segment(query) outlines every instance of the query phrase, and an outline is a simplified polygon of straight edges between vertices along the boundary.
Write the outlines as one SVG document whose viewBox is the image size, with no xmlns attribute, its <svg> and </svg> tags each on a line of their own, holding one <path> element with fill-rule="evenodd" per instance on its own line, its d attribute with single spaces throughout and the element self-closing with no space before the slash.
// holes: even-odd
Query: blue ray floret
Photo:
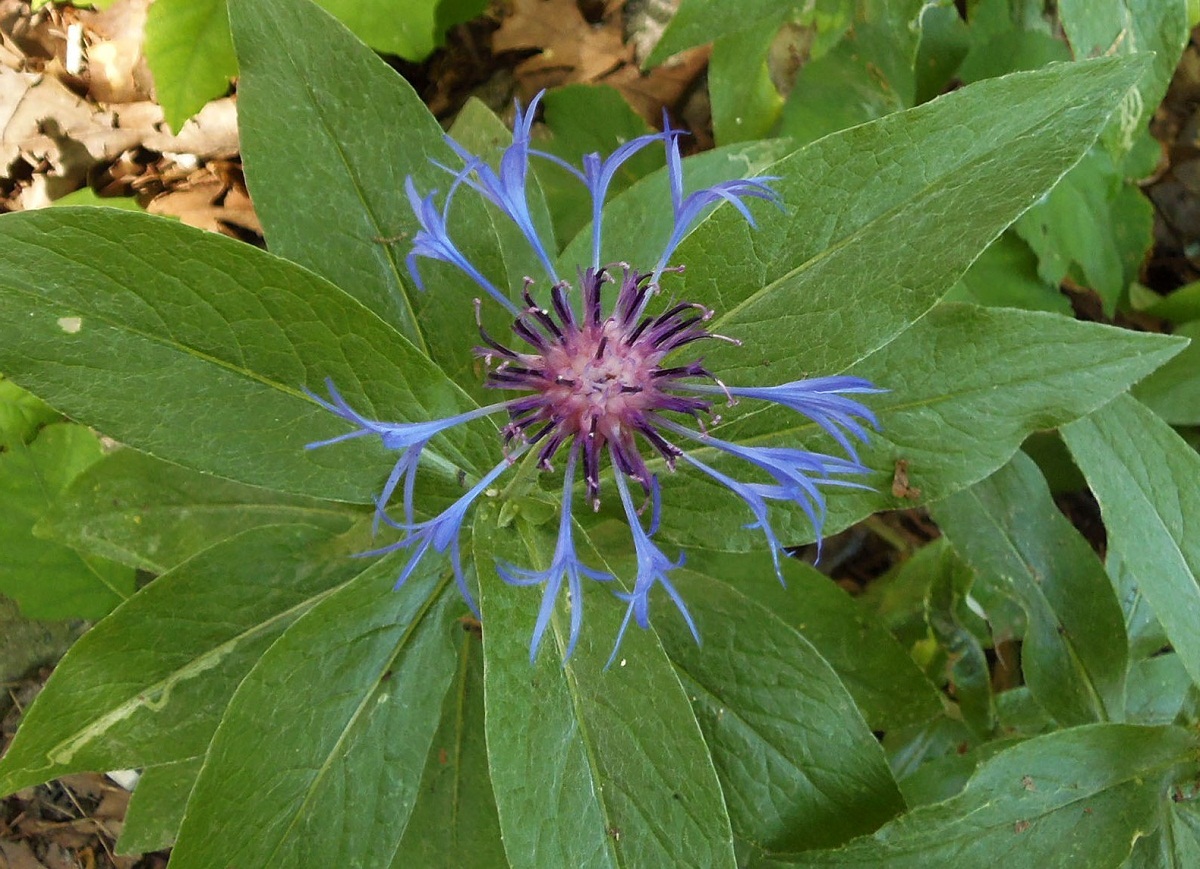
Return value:
<svg viewBox="0 0 1200 869">
<path fill-rule="evenodd" d="M 584 576 L 601 582 L 612 579 L 610 574 L 592 569 L 583 564 L 575 551 L 571 507 L 578 450 L 572 447 L 565 473 L 557 544 L 549 567 L 543 571 L 530 570 L 507 564 L 500 564 L 497 569 L 501 578 L 513 585 L 544 585 L 543 598 L 531 643 L 530 653 L 531 661 L 535 659 L 543 636 L 549 624 L 564 580 L 567 582 L 571 615 L 569 637 L 564 657 L 569 657 L 577 643 L 582 625 L 582 580 Z"/>
<path fill-rule="evenodd" d="M 874 414 L 856 398 L 884 391 L 868 381 L 844 375 L 792 381 L 781 385 L 744 387 L 720 381 L 690 352 L 698 341 L 740 341 L 707 330 L 713 311 L 688 301 L 667 303 L 659 313 L 646 313 L 658 293 L 661 274 L 681 268 L 668 265 L 682 240 L 704 214 L 726 202 L 754 225 L 748 199 L 780 205 L 770 177 L 729 180 L 685 194 L 678 130 L 670 128 L 629 141 L 606 158 L 589 153 L 578 168 L 532 147 L 533 120 L 540 95 L 525 110 L 518 105 L 513 140 L 495 169 L 451 140 L 450 147 L 463 161 L 462 169 L 445 168 L 453 177 L 440 208 L 433 192 L 422 196 L 408 178 L 407 193 L 419 226 L 407 263 L 420 287 L 417 258 L 434 259 L 460 269 L 512 315 L 511 340 L 498 340 L 480 327 L 481 345 L 475 349 L 488 368 L 485 386 L 509 393 L 505 400 L 440 419 L 385 423 L 361 415 L 328 380 L 328 399 L 308 393 L 320 406 L 354 426 L 350 432 L 308 445 L 314 449 L 370 435 L 398 455 L 376 502 L 376 522 L 399 532 L 399 539 L 364 555 L 402 550 L 410 554 L 396 584 L 400 587 L 431 551 L 448 558 L 464 600 L 479 614 L 460 558 L 462 527 L 474 503 L 527 450 L 545 474 L 553 472 L 555 456 L 566 450 L 556 547 L 543 570 L 499 563 L 495 574 L 510 585 L 541 587 L 541 602 L 529 649 L 533 661 L 547 636 L 557 637 L 564 661 L 574 652 L 583 629 L 584 579 L 612 583 L 613 575 L 583 562 L 574 540 L 576 479 L 581 470 L 583 495 L 594 510 L 600 508 L 602 476 L 611 473 L 631 537 L 636 575 L 616 578 L 614 593 L 626 606 L 610 664 L 631 622 L 648 629 L 652 595 L 658 590 L 672 601 L 698 643 L 701 635 L 671 574 L 683 564 L 683 553 L 673 561 L 655 541 L 662 509 L 662 489 L 648 462 L 657 460 L 674 472 L 678 458 L 743 501 L 766 540 L 779 578 L 784 545 L 771 525 L 771 511 L 794 504 L 807 516 L 819 541 L 825 517 L 825 486 L 862 487 L 863 466 L 856 449 L 878 425 Z M 602 209 L 615 171 L 635 153 L 658 142 L 666 148 L 671 228 L 660 257 L 649 271 L 601 265 Z M 512 220 L 525 236 L 546 273 L 549 286 L 535 297 L 536 280 L 527 278 L 522 288 L 498 288 L 471 263 L 451 237 L 451 202 L 462 187 L 476 191 Z M 565 167 L 583 184 L 593 201 L 591 263 L 579 265 L 575 287 L 558 277 L 553 259 L 532 218 L 527 193 L 530 158 L 534 155 Z M 448 429 L 494 414 L 506 415 L 496 447 L 504 457 L 449 507 L 430 519 L 416 521 L 415 484 L 426 446 Z M 705 425 L 713 423 L 712 398 L 774 404 L 806 417 L 841 449 L 844 457 L 782 444 L 747 445 L 716 437 Z M 637 483 L 653 510 L 646 528 L 629 483 Z M 549 631 L 563 605 L 568 609 L 568 629 Z M 388 507 L 399 488 L 403 519 L 393 519 Z M 695 454 L 696 448 L 719 454 L 715 465 Z M 478 583 L 489 581 L 489 572 L 476 569 Z"/>
</svg>

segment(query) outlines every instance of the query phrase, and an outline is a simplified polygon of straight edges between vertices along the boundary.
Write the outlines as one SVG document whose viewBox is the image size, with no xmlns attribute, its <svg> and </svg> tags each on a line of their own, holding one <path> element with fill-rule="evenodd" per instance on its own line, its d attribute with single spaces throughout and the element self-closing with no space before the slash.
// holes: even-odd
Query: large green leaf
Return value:
<svg viewBox="0 0 1200 869">
<path fill-rule="evenodd" d="M 948 301 L 967 301 L 991 306 L 1050 311 L 1067 315 L 1072 313 L 1070 301 L 1056 286 L 1047 283 L 1038 275 L 1038 259 L 1027 243 L 1014 232 L 1008 230 L 984 251 L 945 298 Z"/>
<path fill-rule="evenodd" d="M 73 479 L 102 457 L 102 448 L 96 436 L 86 428 L 67 422 L 44 427 L 31 443 L 26 444 L 17 431 L 5 438 L 10 444 L 0 449 L 0 540 L 0 592 L 16 601 L 25 617 L 42 619 L 99 618 L 132 595 L 136 583 L 133 570 L 105 559 L 87 556 L 60 543 L 36 539 L 31 532 L 38 520 L 50 511 Z"/>
<path fill-rule="evenodd" d="M 443 131 L 410 85 L 349 32 L 308 0 L 233 0 L 229 9 L 241 70 L 239 89 L 239 125 L 248 183 L 271 250 L 319 273 L 355 296 L 450 371 L 467 368 L 476 337 L 470 301 L 482 291 L 454 269 L 423 260 L 420 266 L 428 292 L 418 292 L 403 263 L 419 228 L 405 192 L 405 177 L 411 176 L 420 192 L 446 188 L 452 177 L 430 161 L 456 167 L 460 162 L 443 139 Z M 464 191 L 450 217 L 450 232 L 468 258 L 501 289 L 520 286 L 506 276 L 488 213 L 473 192 Z M 315 208 L 314 190 L 321 192 Z"/>
<path fill-rule="evenodd" d="M 849 371 L 891 390 L 866 399 L 879 418 L 880 429 L 860 451 L 863 463 L 874 471 L 865 480 L 875 491 L 831 490 L 825 533 L 833 533 L 877 510 L 936 501 L 984 478 L 1006 462 L 1031 432 L 1060 425 L 1094 410 L 1182 349 L 1181 340 L 1069 320 L 1056 315 L 943 303 L 907 331 Z M 761 532 L 740 529 L 751 518 L 744 504 L 704 477 L 684 469 L 663 481 L 663 531 L 681 542 L 711 549 L 715 537 L 730 549 L 760 546 Z M 799 445 L 837 451 L 836 444 L 818 435 L 816 426 L 790 412 L 756 408 L 715 431 L 738 443 Z M 776 527 L 790 544 L 812 540 L 812 532 L 803 516 L 780 512 Z M 898 498 L 891 492 L 894 470 L 900 460 L 906 462 L 910 492 Z M 745 474 L 740 466 L 729 464 L 730 474 Z M 701 447 L 702 456 L 716 451 Z"/>
<path fill-rule="evenodd" d="M 1190 676 L 1182 664 L 1177 654 L 1168 652 L 1157 656 L 1136 662 L 1131 666 L 1127 684 L 1128 689 L 1126 703 L 1127 719 L 1132 723 L 1156 725 L 1174 723 L 1184 711 L 1189 694 L 1194 695 L 1195 690 Z"/>
<path fill-rule="evenodd" d="M 203 754 L 239 680 L 292 620 L 363 570 L 365 565 L 345 557 L 347 548 L 315 528 L 292 525 L 256 529 L 213 548 L 158 579 L 92 629 L 68 652 L 27 714 L 7 754 L 0 761 L 0 794 L 71 772 L 149 766 Z M 327 566 L 314 568 L 313 559 L 327 559 Z"/>
<path fill-rule="evenodd" d="M 756 622 L 764 613 L 802 635 L 834 670 L 872 730 L 883 731 L 921 723 L 938 715 L 942 708 L 940 695 L 880 620 L 824 574 L 798 560 L 787 559 L 782 563 L 786 586 L 777 581 L 771 557 L 766 553 L 740 554 L 693 550 L 688 553 L 686 578 L 699 574 L 728 581 L 747 602 L 740 618 L 746 631 L 757 631 Z"/>
<path fill-rule="evenodd" d="M 766 138 L 775 125 L 783 105 L 783 100 L 771 79 L 768 61 L 773 40 L 779 28 L 779 21 L 773 17 L 766 19 L 749 29 L 719 36 L 714 43 L 709 63 L 708 76 L 714 138 L 722 145 Z"/>
<path fill-rule="evenodd" d="M 77 477 L 35 528 L 39 535 L 146 570 L 161 574 L 209 546 L 256 526 L 296 523 L 323 528 L 335 534 L 347 531 L 361 512 L 332 502 L 278 493 L 201 474 L 130 449 L 121 449 L 101 459 Z"/>
<path fill-rule="evenodd" d="M 1122 719 L 1128 651 L 1122 612 L 1101 560 L 1054 504 L 1048 487 L 1033 461 L 1019 451 L 1008 464 L 981 482 L 932 506 L 932 515 L 956 549 L 981 573 L 988 573 L 1011 587 L 1015 597 L 1021 601 L 1028 617 L 1021 650 L 1022 670 L 1033 696 L 1045 710 L 1065 725 Z"/>
<path fill-rule="evenodd" d="M 345 433 L 350 427 L 301 394 L 303 386 L 324 393 L 323 379 L 331 376 L 357 411 L 376 418 L 400 421 L 446 416 L 472 406 L 472 402 L 406 340 L 340 290 L 298 266 L 242 243 L 158 218 L 109 209 L 67 208 L 4 215 L 0 224 L 0 369 L 60 410 L 133 447 L 189 467 L 278 490 L 333 499 L 371 502 L 393 462 L 375 437 L 306 452 L 305 443 Z M 479 429 L 458 428 L 426 451 L 452 485 L 457 469 L 475 470 L 475 457 L 491 455 L 493 428 L 482 422 Z"/>
<path fill-rule="evenodd" d="M 145 55 L 155 80 L 155 95 L 171 128 L 177 131 L 210 100 L 225 93 L 238 69 L 230 34 L 225 0 L 159 0 L 150 6 L 146 22 Z"/>
<path fill-rule="evenodd" d="M 1099 724 L 1070 729 L 1031 739 L 998 754 L 980 767 L 961 794 L 946 801 L 919 808 L 842 849 L 794 856 L 776 866 L 850 866 L 898 869 L 951 865 L 965 869 L 987 869 L 1019 855 L 1020 865 L 1055 867 L 1118 867 L 1128 857 L 1135 838 L 1153 825 L 1161 807 L 1170 800 L 1166 791 L 1176 766 L 1193 760 L 1199 746 L 1195 734 L 1181 728 Z"/>
<path fill-rule="evenodd" d="M 802 634 L 741 588 L 758 580 L 778 584 L 768 558 L 744 564 L 740 570 L 729 571 L 729 561 L 693 562 L 675 573 L 674 583 L 688 605 L 704 645 L 698 646 L 686 626 L 671 618 L 660 619 L 655 626 L 691 700 L 718 772 L 735 835 L 772 851 L 795 851 L 840 844 L 876 828 L 905 808 L 880 746 L 838 676 Z M 656 606 L 670 606 L 665 596 L 657 597 Z"/>
<path fill-rule="evenodd" d="M 384 560 L 327 597 L 289 627 L 239 684 L 217 729 L 188 804 L 171 859 L 175 867 L 252 866 L 386 866 L 401 839 L 415 801 L 423 767 L 455 668 L 454 636 L 460 629 L 453 621 L 465 609 L 452 583 L 438 571 L 420 570 L 394 592 L 395 566 Z"/>
<path fill-rule="evenodd" d="M 875 352 L 934 305 L 986 245 L 1045 192 L 1084 154 L 1113 110 L 1117 98 L 1145 67 L 1146 59 L 1124 58 L 1055 66 L 980 83 L 920 106 L 825 138 L 768 168 L 785 210 L 757 207 L 758 230 L 751 228 L 733 208 L 720 208 L 685 239 L 673 261 L 687 265 L 680 296 L 715 308 L 714 331 L 743 341 L 742 347 L 724 343 L 706 350 L 706 365 L 728 382 L 755 386 L 843 370 Z"/>
<path fill-rule="evenodd" d="M 617 659 L 608 670 L 604 666 L 625 609 L 605 588 L 589 580 L 582 600 L 569 603 L 586 609 L 585 627 L 572 657 L 564 663 L 569 620 L 567 604 L 560 598 L 536 661 L 530 663 L 529 642 L 538 612 L 539 589 L 513 587 L 490 575 L 479 587 L 484 628 L 486 725 L 488 753 L 505 849 L 512 867 L 571 866 L 734 866 L 731 831 L 716 772 L 683 687 L 653 632 L 630 628 Z M 494 517 L 481 511 L 473 536 L 476 565 L 490 574 L 497 559 L 543 568 L 554 541 L 519 515 L 511 527 L 497 534 Z"/>
<path fill-rule="evenodd" d="M 1178 327 L 1173 334 L 1189 338 L 1192 342 L 1183 352 L 1134 387 L 1132 394 L 1169 424 L 1183 426 L 1200 426 L 1200 319 Z"/>
<path fill-rule="evenodd" d="M 382 53 L 395 54 L 413 61 L 423 60 L 440 44 L 443 31 L 452 24 L 468 20 L 486 9 L 486 0 L 459 0 L 452 2 L 445 0 L 317 0 L 320 5 L 336 16 L 364 42 Z"/>
<path fill-rule="evenodd" d="M 1200 682 L 1200 543 L 1193 529 L 1200 520 L 1200 456 L 1165 423 L 1130 396 L 1121 396 L 1099 411 L 1062 429 L 1062 435 L 1100 505 L 1108 535 L 1108 548 L 1120 558 L 1155 612 L 1180 659 L 1194 681 Z"/>
<path fill-rule="evenodd" d="M 458 670 L 443 703 L 441 722 L 430 749 L 410 823 L 391 863 L 393 869 L 442 865 L 488 869 L 506 864 L 490 777 L 484 735 L 483 655 L 478 627 L 464 622 L 459 648 Z"/>
<path fill-rule="evenodd" d="M 170 847 L 174 842 L 184 814 L 186 803 L 202 766 L 203 755 L 148 767 L 142 771 L 130 800 L 117 848 L 119 853 L 135 855 Z"/>
</svg>

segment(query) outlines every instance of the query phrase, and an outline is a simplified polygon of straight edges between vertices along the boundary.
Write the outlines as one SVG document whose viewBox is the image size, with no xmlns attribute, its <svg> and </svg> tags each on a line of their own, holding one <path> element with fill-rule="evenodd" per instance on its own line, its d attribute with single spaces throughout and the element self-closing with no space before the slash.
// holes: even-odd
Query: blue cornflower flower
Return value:
<svg viewBox="0 0 1200 869">
<path fill-rule="evenodd" d="M 661 488 L 642 451 L 645 446 L 673 472 L 679 458 L 741 498 L 765 537 L 781 582 L 780 541 L 770 522 L 770 502 L 796 504 L 806 513 L 819 540 L 825 516 L 824 486 L 862 486 L 851 478 L 866 473 L 855 448 L 878 423 L 870 410 L 853 397 L 884 391 L 858 377 L 832 376 L 763 387 L 741 387 L 720 382 L 696 359 L 677 359 L 678 351 L 699 341 L 725 338 L 706 329 L 712 310 L 687 302 L 672 303 L 658 314 L 644 314 L 676 248 L 701 215 L 727 201 L 753 225 L 748 198 L 779 204 L 768 177 L 727 181 L 684 195 L 678 131 L 664 121 L 664 131 L 632 139 L 608 157 L 586 154 L 580 169 L 532 147 L 532 122 L 540 95 L 524 110 L 518 108 L 513 140 L 495 170 L 456 143 L 449 143 L 465 164 L 454 175 L 441 209 L 432 193 L 421 197 L 410 177 L 406 190 L 420 226 L 407 261 L 416 281 L 416 259 L 430 258 L 456 266 L 513 315 L 513 347 L 480 329 L 481 345 L 475 350 L 489 368 L 485 385 L 519 395 L 443 419 L 404 423 L 372 421 L 352 409 L 328 380 L 329 401 L 309 393 L 321 406 L 355 426 L 355 430 L 308 446 L 316 448 L 372 434 L 399 455 L 376 503 L 376 520 L 402 532 L 398 541 L 365 555 L 401 550 L 412 553 L 396 584 L 401 586 L 430 550 L 448 556 L 464 599 L 478 615 L 461 563 L 460 532 L 473 502 L 524 452 L 535 448 L 538 465 L 547 472 L 560 449 L 567 450 L 557 544 L 545 571 L 503 563 L 496 566 L 499 579 L 517 586 L 542 586 L 542 600 L 529 651 L 535 659 L 565 584 L 571 621 L 564 658 L 574 651 L 582 629 L 583 580 L 610 581 L 613 576 L 583 563 L 574 544 L 573 496 L 580 467 L 585 496 L 594 509 L 599 509 L 602 465 L 607 457 L 630 530 L 637 567 L 631 590 L 615 592 L 628 607 L 617 637 L 617 646 L 631 621 L 648 628 L 650 593 L 660 587 L 674 603 L 699 643 L 698 630 L 669 575 L 683 564 L 683 553 L 673 562 L 654 541 L 661 510 Z M 649 272 L 623 265 L 615 271 L 600 264 L 602 208 L 615 172 L 635 153 L 657 141 L 665 145 L 673 222 L 663 253 Z M 544 304 L 534 299 L 532 279 L 526 279 L 518 304 L 481 274 L 452 241 L 447 223 L 451 198 L 464 186 L 481 194 L 511 219 L 526 237 L 550 280 Z M 578 271 L 579 305 L 573 304 L 533 223 L 526 193 L 529 159 L 534 156 L 554 162 L 576 175 L 593 199 L 592 262 Z M 453 504 L 431 520 L 414 521 L 413 486 L 424 448 L 444 430 L 498 412 L 509 417 L 500 434 L 507 456 Z M 829 435 L 848 457 L 783 446 L 746 446 L 715 437 L 703 425 L 717 396 L 773 403 L 805 416 Z M 748 467 L 759 479 L 743 480 L 712 466 L 679 445 L 688 442 L 726 455 Z M 628 484 L 636 481 L 654 507 L 646 529 Z M 387 506 L 402 483 L 403 522 L 390 518 Z M 615 298 L 606 306 L 604 289 L 615 286 Z"/>
</svg>

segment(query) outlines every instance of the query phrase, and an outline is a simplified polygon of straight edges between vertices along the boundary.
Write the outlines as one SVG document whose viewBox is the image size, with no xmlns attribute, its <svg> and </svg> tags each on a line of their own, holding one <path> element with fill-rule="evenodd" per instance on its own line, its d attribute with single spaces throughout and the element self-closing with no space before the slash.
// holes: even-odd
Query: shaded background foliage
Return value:
<svg viewBox="0 0 1200 869">
<path fill-rule="evenodd" d="M 3 852 L 50 862 L 52 847 L 110 847 L 29 824 L 64 801 L 96 816 L 117 787 L 77 777 L 82 770 L 141 769 L 116 852 L 133 855 L 174 845 L 171 865 L 989 865 L 1016 854 L 1023 865 L 1184 866 L 1200 864 L 1195 684 L 1200 678 L 1200 457 L 1200 368 L 1194 342 L 1200 322 L 1193 179 L 1196 52 L 1183 49 L 1197 14 L 1182 1 L 1096 7 L 1086 2 L 821 0 L 803 3 L 683 1 L 654 28 L 655 5 L 518 0 L 485 12 L 480 2 L 321 4 L 350 30 L 300 0 L 185 2 L 141 4 L 145 59 L 104 66 L 96 28 L 88 71 L 60 74 L 65 43 L 38 23 L 115 28 L 112 17 L 8 3 L 4 75 L 4 206 L 30 212 L 0 220 L 0 457 L 0 589 L 21 611 L 5 616 L 12 685 L 29 665 L 52 661 L 83 626 L 66 618 L 100 620 L 69 650 L 0 766 Z M 678 582 L 705 640 L 700 648 L 672 617 L 629 639 L 617 667 L 601 670 L 621 609 L 589 590 L 589 627 L 571 664 L 526 655 L 536 607 L 522 590 L 482 580 L 483 636 L 436 565 L 391 592 L 402 559 L 348 560 L 369 542 L 367 504 L 390 463 L 376 447 L 303 455 L 302 444 L 340 430 L 297 391 L 330 375 L 356 383 L 379 415 L 438 414 L 481 397 L 462 301 L 474 291 L 447 272 L 422 296 L 400 264 L 415 225 L 401 191 L 406 175 L 435 187 L 443 124 L 467 147 L 496 154 L 508 136 L 497 110 L 544 87 L 543 147 L 569 161 L 649 131 L 664 106 L 692 129 L 691 183 L 771 173 L 788 210 L 762 214 L 756 233 L 718 211 L 682 244 L 680 293 L 718 309 L 716 324 L 754 349 L 712 353 L 711 365 L 748 383 L 846 371 L 889 387 L 873 404 L 883 428 L 863 452 L 874 490 L 832 496 L 822 562 L 789 562 L 783 589 L 743 510 L 701 479 L 670 479 L 661 536 L 690 550 Z M 646 151 L 615 179 L 604 258 L 648 262 L 667 184 L 661 154 Z M 478 515 L 468 548 L 480 565 L 550 550 L 545 508 L 535 491 Z M 589 210 L 561 171 L 539 166 L 535 204 L 571 268 L 589 244 Z M 532 267 L 495 211 L 467 203 L 454 215 L 474 257 L 511 287 Z M 723 438 L 821 446 L 816 430 L 779 415 L 729 413 Z M 165 214 L 266 247 L 283 260 L 172 224 L 88 209 L 31 213 L 38 204 L 86 204 L 98 201 Z M 621 515 L 609 505 L 583 528 L 588 548 L 619 572 L 627 567 Z M 438 445 L 465 475 L 485 469 L 494 436 L 484 425 Z M 69 113 L 65 140 L 20 113 L 36 96 Z M 799 556 L 812 558 L 811 531 L 800 517 L 779 523 Z M 119 139 L 100 102 L 125 103 L 135 139 Z M 420 494 L 444 505 L 456 484 L 442 479 Z M 237 130 L 224 98 L 237 75 Z M 407 75 L 415 93 L 351 32 Z M 52 642 L 32 653 L 30 625 Z M 59 791 L 31 787 L 67 773 Z"/>
</svg>

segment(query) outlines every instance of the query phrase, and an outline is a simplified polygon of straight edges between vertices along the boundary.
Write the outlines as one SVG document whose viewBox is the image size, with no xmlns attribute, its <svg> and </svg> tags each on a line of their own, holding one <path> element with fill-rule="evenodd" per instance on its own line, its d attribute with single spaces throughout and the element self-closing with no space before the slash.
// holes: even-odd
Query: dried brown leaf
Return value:
<svg viewBox="0 0 1200 869">
<path fill-rule="evenodd" d="M 516 66 L 516 75 L 528 92 L 572 82 L 596 82 L 632 58 L 632 49 L 624 44 L 619 15 L 613 13 L 594 26 L 584 18 L 574 0 L 514 0 L 512 11 L 493 36 L 493 52 L 500 53 L 510 51 L 534 51 L 539 52 Z"/>
<path fill-rule="evenodd" d="M 154 199 L 146 209 L 151 213 L 178 217 L 185 224 L 210 231 L 237 236 L 234 226 L 261 236 L 262 230 L 248 195 L 242 187 L 217 176 L 212 167 L 205 167 L 192 175 L 186 182 Z"/>
</svg>

